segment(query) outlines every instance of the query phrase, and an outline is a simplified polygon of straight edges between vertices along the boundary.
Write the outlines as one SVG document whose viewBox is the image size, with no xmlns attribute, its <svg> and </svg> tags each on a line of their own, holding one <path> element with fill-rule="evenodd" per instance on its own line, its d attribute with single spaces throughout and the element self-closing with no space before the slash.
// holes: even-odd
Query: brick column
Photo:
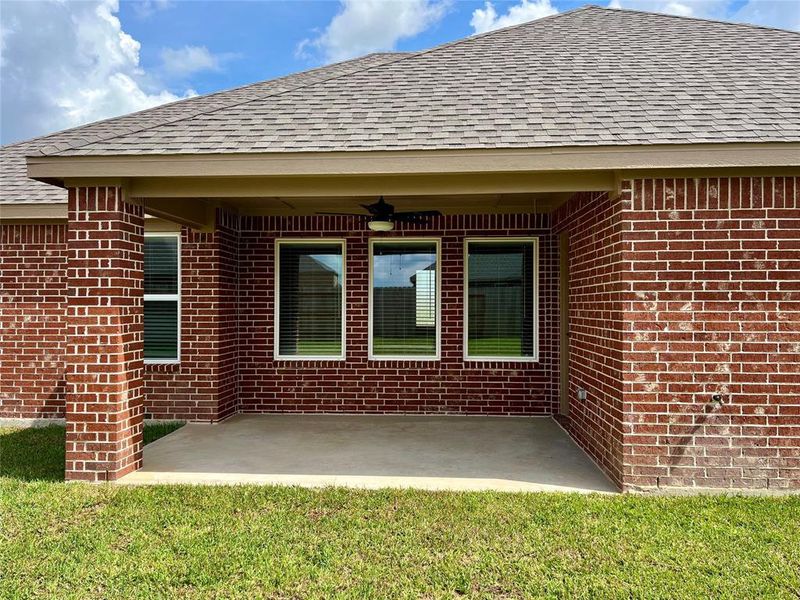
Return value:
<svg viewBox="0 0 800 600">
<path fill-rule="evenodd" d="M 142 452 L 143 290 L 143 212 L 141 207 L 126 202 L 123 190 L 115 187 L 82 187 L 69 189 L 68 222 L 68 332 L 66 412 L 66 480 L 103 481 L 114 480 L 141 467 Z"/>
</svg>

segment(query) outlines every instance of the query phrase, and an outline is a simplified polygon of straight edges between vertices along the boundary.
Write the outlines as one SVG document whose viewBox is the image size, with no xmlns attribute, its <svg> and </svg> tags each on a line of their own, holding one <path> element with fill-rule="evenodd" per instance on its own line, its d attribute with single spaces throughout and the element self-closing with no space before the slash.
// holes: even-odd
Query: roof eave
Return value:
<svg viewBox="0 0 800 600">
<path fill-rule="evenodd" d="M 245 154 L 160 154 L 27 157 L 28 177 L 49 183 L 58 183 L 70 178 L 206 177 L 332 176 L 347 175 L 400 175 L 517 172 L 612 171 L 747 167 L 800 167 L 800 142 L 757 142 L 753 143 L 695 144 L 672 144 L 632 146 L 581 146 L 517 149 L 482 149 L 314 152 Z"/>
</svg>

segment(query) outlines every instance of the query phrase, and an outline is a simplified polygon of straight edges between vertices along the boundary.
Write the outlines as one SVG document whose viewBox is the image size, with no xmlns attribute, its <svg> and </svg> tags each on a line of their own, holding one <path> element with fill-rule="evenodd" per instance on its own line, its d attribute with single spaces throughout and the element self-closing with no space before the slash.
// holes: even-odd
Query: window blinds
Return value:
<svg viewBox="0 0 800 600">
<path fill-rule="evenodd" d="M 421 241 L 417 242 L 374 242 L 372 249 L 372 356 L 409 356 L 432 357 L 437 354 L 437 248 L 434 242 Z"/>
<path fill-rule="evenodd" d="M 147 236 L 144 240 L 144 358 L 148 361 L 173 361 L 179 359 L 179 286 L 179 241 L 177 236 Z"/>
<path fill-rule="evenodd" d="M 177 360 L 178 320 L 177 301 L 165 301 L 145 300 L 144 313 L 144 355 L 146 360 Z"/>
<path fill-rule="evenodd" d="M 499 242 L 480 242 L 470 241 L 467 246 L 468 264 L 468 282 L 467 357 L 492 357 L 515 358 L 534 356 L 535 274 L 535 247 L 533 241 Z"/>
<path fill-rule="evenodd" d="M 343 355 L 343 247 L 341 243 L 312 243 L 278 242 L 278 357 L 309 356 L 339 357 Z"/>
</svg>

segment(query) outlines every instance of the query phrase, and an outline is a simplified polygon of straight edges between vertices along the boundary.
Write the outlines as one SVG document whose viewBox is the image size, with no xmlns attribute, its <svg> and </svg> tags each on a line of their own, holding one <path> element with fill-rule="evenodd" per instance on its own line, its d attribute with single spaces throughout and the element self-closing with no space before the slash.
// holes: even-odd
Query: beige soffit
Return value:
<svg viewBox="0 0 800 600">
<path fill-rule="evenodd" d="M 615 190 L 616 179 L 612 171 L 597 172 L 550 172 L 399 175 L 278 176 L 268 177 L 177 177 L 134 178 L 127 181 L 130 196 L 136 198 L 257 198 L 276 197 L 299 198 L 328 198 L 385 196 L 438 196 L 458 194 L 467 195 L 491 194 L 575 192 L 589 190 Z M 68 185 L 82 185 L 79 180 L 67 180 Z"/>
<path fill-rule="evenodd" d="M 35 203 L 21 204 L 15 203 L 13 204 L 0 204 L 0 223 L 9 220 L 17 220 L 21 219 L 30 220 L 54 220 L 65 219 L 67 215 L 67 203 Z"/>
<path fill-rule="evenodd" d="M 150 213 L 191 226 L 208 226 L 210 208 L 224 200 L 245 214 L 261 214 L 259 206 L 273 214 L 276 202 L 305 205 L 317 200 L 357 207 L 359 198 L 381 195 L 414 198 L 445 198 L 461 195 L 472 200 L 506 194 L 561 198 L 577 191 L 617 190 L 623 179 L 722 177 L 773 177 L 800 176 L 800 164 L 795 166 L 644 169 L 593 171 L 508 172 L 453 174 L 286 176 L 248 177 L 157 177 L 125 178 L 70 178 L 65 181 L 68 186 L 125 185 L 130 196 L 143 202 Z M 0 203 L 0 221 L 19 220 L 39 221 L 66 218 L 66 203 Z M 317 209 L 334 210 L 334 206 Z"/>
<path fill-rule="evenodd" d="M 57 221 L 65 221 L 67 217 L 67 203 L 36 204 L 38 203 L 23 204 L 13 203 L 15 204 L 0 204 L 0 224 L 11 221 L 20 222 L 37 222 L 41 223 Z M 159 218 L 153 215 L 145 214 L 145 230 L 150 231 L 180 231 L 181 224 Z"/>
</svg>

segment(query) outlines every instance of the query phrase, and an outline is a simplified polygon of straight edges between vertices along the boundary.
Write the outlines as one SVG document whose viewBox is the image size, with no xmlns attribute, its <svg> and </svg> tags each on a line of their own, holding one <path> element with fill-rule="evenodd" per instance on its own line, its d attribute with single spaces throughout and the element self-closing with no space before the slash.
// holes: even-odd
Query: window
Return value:
<svg viewBox="0 0 800 600">
<path fill-rule="evenodd" d="M 413 358 L 436 359 L 439 355 L 439 285 L 438 240 L 371 240 L 370 249 L 370 358 Z"/>
<path fill-rule="evenodd" d="M 537 286 L 538 258 L 538 241 L 534 238 L 506 238 L 498 239 L 466 240 L 465 247 L 467 269 L 466 302 L 467 308 L 466 339 L 466 357 L 470 359 L 500 360 L 538 360 L 537 322 L 538 318 Z"/>
<path fill-rule="evenodd" d="M 179 361 L 180 303 L 180 275 L 179 234 L 147 234 L 144 239 L 144 358 L 146 363 L 166 363 Z"/>
<path fill-rule="evenodd" d="M 344 358 L 344 242 L 327 240 L 299 241 L 277 240 L 276 245 L 277 276 L 276 281 L 276 357 L 282 359 Z"/>
</svg>

